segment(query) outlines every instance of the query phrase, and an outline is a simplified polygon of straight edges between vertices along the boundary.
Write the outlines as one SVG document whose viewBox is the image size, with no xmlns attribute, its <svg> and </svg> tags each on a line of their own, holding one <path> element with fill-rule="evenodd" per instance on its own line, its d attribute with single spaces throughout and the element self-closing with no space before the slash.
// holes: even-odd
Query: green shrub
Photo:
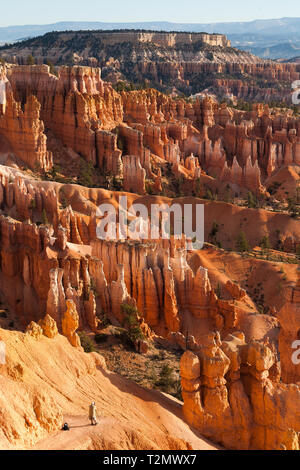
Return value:
<svg viewBox="0 0 300 470">
<path fill-rule="evenodd" d="M 260 246 L 264 252 L 264 250 L 269 250 L 271 247 L 270 241 L 268 235 L 267 235 L 265 236 L 264 236 L 260 244 Z"/>
<path fill-rule="evenodd" d="M 30 54 L 27 58 L 27 65 L 35 65 L 35 60 L 33 56 L 31 55 Z"/>
<path fill-rule="evenodd" d="M 60 202 L 64 210 L 65 209 L 67 208 L 69 204 L 66 196 L 63 190 L 64 189 L 61 189 L 59 194 L 60 196 Z"/>
<path fill-rule="evenodd" d="M 173 375 L 174 370 L 167 364 L 165 364 L 161 370 L 159 378 L 159 381 L 156 383 L 160 386 L 166 388 L 168 388 L 174 384 L 174 380 Z"/>
<path fill-rule="evenodd" d="M 92 339 L 83 332 L 80 332 L 79 335 L 81 343 L 81 345 L 83 348 L 85 353 L 89 353 L 97 351 L 96 350 L 95 346 Z"/>
<path fill-rule="evenodd" d="M 123 304 L 122 309 L 125 315 L 124 324 L 125 329 L 126 327 L 128 340 L 134 345 L 138 340 L 143 340 L 144 336 L 139 323 L 138 320 L 138 312 L 136 308 L 128 304 Z"/>
<path fill-rule="evenodd" d="M 175 378 L 174 373 L 174 369 L 172 368 L 167 364 L 165 364 L 162 368 L 160 372 L 159 379 L 156 383 L 156 386 L 163 391 L 163 392 L 168 393 L 174 396 L 178 399 L 182 401 L 181 381 Z"/>
<path fill-rule="evenodd" d="M 106 342 L 107 340 L 107 335 L 103 334 L 95 334 L 94 339 L 97 344 L 101 344 Z"/>
<path fill-rule="evenodd" d="M 100 321 L 101 323 L 101 327 L 104 328 L 105 328 L 112 323 L 110 321 L 109 319 L 105 313 L 100 313 L 102 314 L 98 314 L 97 317 Z"/>
<path fill-rule="evenodd" d="M 293 198 L 289 198 L 288 201 L 288 211 L 290 215 L 292 218 L 296 218 L 298 217 L 300 212 L 299 207 L 297 207 L 295 200 Z"/>
<path fill-rule="evenodd" d="M 213 225 L 211 231 L 209 235 L 209 241 L 213 244 L 217 244 L 217 235 L 219 231 L 219 224 L 215 221 L 214 220 Z"/>
<path fill-rule="evenodd" d="M 85 187 L 93 187 L 93 179 L 94 171 L 95 171 L 93 163 L 85 161 L 82 157 L 80 164 L 80 172 L 78 178 L 78 184 Z"/>
<path fill-rule="evenodd" d="M 251 193 L 253 192 L 249 192 L 247 196 L 247 204 L 248 208 L 257 208 L 257 201 L 253 194 Z"/>
<path fill-rule="evenodd" d="M 250 248 L 245 234 L 243 231 L 241 231 L 237 239 L 236 246 L 239 252 L 241 253 L 248 252 Z"/>
</svg>

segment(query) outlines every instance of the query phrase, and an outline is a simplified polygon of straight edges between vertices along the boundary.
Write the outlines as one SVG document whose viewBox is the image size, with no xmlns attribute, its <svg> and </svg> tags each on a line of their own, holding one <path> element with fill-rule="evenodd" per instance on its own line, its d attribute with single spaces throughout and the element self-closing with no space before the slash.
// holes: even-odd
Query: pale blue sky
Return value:
<svg viewBox="0 0 300 470">
<path fill-rule="evenodd" d="M 46 24 L 61 21 L 88 21 L 119 22 L 142 21 L 164 21 L 197 23 L 231 21 L 246 21 L 256 19 L 291 17 L 300 17 L 300 0 L 162 0 L 36 0 L 1 0 L 0 26 L 32 24 Z"/>
</svg>

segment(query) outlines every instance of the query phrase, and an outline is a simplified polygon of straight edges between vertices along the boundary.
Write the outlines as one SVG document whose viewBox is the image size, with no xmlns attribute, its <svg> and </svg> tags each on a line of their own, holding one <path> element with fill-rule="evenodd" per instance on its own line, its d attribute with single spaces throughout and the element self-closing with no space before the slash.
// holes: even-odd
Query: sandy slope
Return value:
<svg viewBox="0 0 300 470">
<path fill-rule="evenodd" d="M 44 337 L 37 339 L 21 333 L 0 330 L 0 339 L 6 343 L 7 353 L 7 366 L 0 366 L 0 449 L 16 448 L 61 449 L 189 449 L 211 449 L 215 447 L 208 443 L 184 422 L 181 409 L 181 402 L 155 391 L 150 392 L 123 378 L 107 371 L 102 358 L 97 353 L 86 354 L 71 347 L 66 339 L 61 336 L 51 339 Z M 88 406 L 92 399 L 96 401 L 100 416 L 99 426 L 95 428 L 88 426 L 87 414 Z M 64 420 L 74 426 L 68 433 L 59 431 Z"/>
</svg>

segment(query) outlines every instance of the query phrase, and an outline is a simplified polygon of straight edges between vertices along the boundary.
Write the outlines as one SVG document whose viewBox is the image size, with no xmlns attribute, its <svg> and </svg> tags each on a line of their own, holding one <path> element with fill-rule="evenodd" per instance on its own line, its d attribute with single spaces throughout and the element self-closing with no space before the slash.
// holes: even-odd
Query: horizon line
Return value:
<svg viewBox="0 0 300 470">
<path fill-rule="evenodd" d="M 114 24 L 118 25 L 127 24 L 131 24 L 133 25 L 141 23 L 148 24 L 161 24 L 159 23 L 182 25 L 216 25 L 220 24 L 243 23 L 250 23 L 262 21 L 270 21 L 295 19 L 300 19 L 298 15 L 297 17 L 289 17 L 267 18 L 258 18 L 251 20 L 239 20 L 208 22 L 183 22 L 163 20 L 150 20 L 120 21 L 102 21 L 80 20 L 62 20 L 50 23 L 19 24 L 7 25 L 6 26 L 0 25 L 0 28 L 11 28 L 24 27 L 45 26 L 49 26 L 62 24 L 67 23 L 73 23 L 104 24 Z"/>
</svg>

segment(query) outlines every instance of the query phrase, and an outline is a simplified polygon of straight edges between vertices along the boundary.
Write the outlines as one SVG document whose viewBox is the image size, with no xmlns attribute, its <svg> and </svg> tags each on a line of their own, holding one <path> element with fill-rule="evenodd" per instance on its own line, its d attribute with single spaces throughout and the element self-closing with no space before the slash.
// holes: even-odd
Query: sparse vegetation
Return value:
<svg viewBox="0 0 300 470">
<path fill-rule="evenodd" d="M 29 66 L 35 65 L 35 60 L 33 56 L 31 55 L 30 54 L 27 58 L 27 65 L 31 65 Z"/>
<path fill-rule="evenodd" d="M 104 334 L 99 334 L 99 333 L 94 336 L 95 343 L 96 342 L 98 344 L 102 344 L 106 342 L 107 342 L 108 336 Z"/>
<path fill-rule="evenodd" d="M 78 184 L 85 187 L 93 187 L 93 178 L 94 166 L 92 162 L 88 162 L 82 158 L 80 163 L 81 169 L 80 167 L 80 172 L 78 176 Z"/>
<path fill-rule="evenodd" d="M 63 209 L 66 209 L 69 205 L 68 200 L 62 188 L 60 191 L 59 198 L 60 196 L 60 202 Z"/>
<path fill-rule="evenodd" d="M 89 353 L 97 351 L 94 343 L 91 337 L 89 336 L 84 332 L 80 332 L 79 335 L 81 343 L 81 345 L 83 348 L 85 353 Z"/>
<path fill-rule="evenodd" d="M 156 386 L 165 392 L 173 395 L 182 400 L 181 391 L 181 385 L 180 381 L 175 375 L 174 369 L 167 364 L 164 364 L 160 372 L 159 378 L 157 382 L 156 381 Z"/>
<path fill-rule="evenodd" d="M 247 204 L 248 208 L 257 208 L 257 201 L 252 192 L 248 192 L 247 199 Z"/>
<path fill-rule="evenodd" d="M 42 223 L 45 225 L 49 225 L 49 222 L 46 211 L 47 210 L 43 209 L 42 214 Z"/>
<path fill-rule="evenodd" d="M 271 246 L 270 239 L 269 241 L 269 236 L 267 235 L 265 235 L 262 240 L 260 244 L 260 248 L 261 247 L 263 251 L 267 251 L 270 250 Z"/>
<path fill-rule="evenodd" d="M 132 344 L 133 345 L 135 345 L 136 341 L 145 339 L 139 323 L 138 320 L 138 312 L 136 308 L 132 306 L 127 304 L 123 304 L 122 309 L 125 315 L 124 324 L 125 327 L 127 331 L 127 335 L 128 339 Z"/>
<path fill-rule="evenodd" d="M 294 198 L 288 198 L 288 211 L 290 215 L 292 218 L 296 218 L 299 216 L 300 212 L 299 206 L 296 203 L 296 202 Z"/>
<path fill-rule="evenodd" d="M 241 253 L 249 252 L 250 248 L 245 233 L 242 231 L 241 231 L 238 236 L 236 244 L 237 250 Z"/>
</svg>

